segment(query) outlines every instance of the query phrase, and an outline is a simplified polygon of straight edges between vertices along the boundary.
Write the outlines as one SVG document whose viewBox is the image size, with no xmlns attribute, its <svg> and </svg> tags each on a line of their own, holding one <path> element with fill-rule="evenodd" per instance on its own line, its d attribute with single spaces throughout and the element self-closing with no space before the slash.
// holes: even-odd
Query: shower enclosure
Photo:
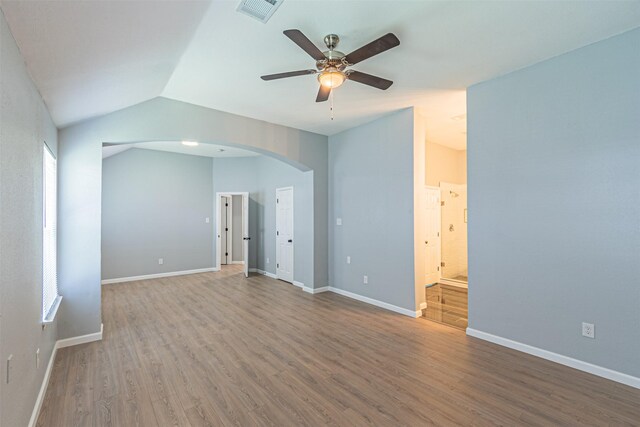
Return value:
<svg viewBox="0 0 640 427">
<path fill-rule="evenodd" d="M 443 280 L 449 281 L 453 284 L 466 285 L 468 277 L 467 262 L 467 186 L 463 185 L 440 182 L 441 196 L 441 276 Z"/>
</svg>

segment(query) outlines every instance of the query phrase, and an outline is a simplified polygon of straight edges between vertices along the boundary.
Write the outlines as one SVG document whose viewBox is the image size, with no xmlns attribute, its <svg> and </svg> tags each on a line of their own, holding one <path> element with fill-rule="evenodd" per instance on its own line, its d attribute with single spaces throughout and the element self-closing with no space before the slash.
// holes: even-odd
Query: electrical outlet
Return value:
<svg viewBox="0 0 640 427">
<path fill-rule="evenodd" d="M 267 256 L 266 261 L 266 263 L 269 264 L 270 262 L 269 258 Z"/>
<path fill-rule="evenodd" d="M 337 226 L 341 226 L 342 224 L 342 218 L 337 218 L 336 220 L 336 224 Z"/>
<path fill-rule="evenodd" d="M 351 257 L 349 256 L 348 255 L 346 260 L 347 264 L 350 264 L 351 262 Z"/>
<path fill-rule="evenodd" d="M 366 284 L 368 284 L 368 277 L 366 274 L 363 279 L 363 283 Z"/>
<path fill-rule="evenodd" d="M 38 348 L 36 352 L 36 369 L 38 369 L 40 365 L 40 349 Z"/>
<path fill-rule="evenodd" d="M 159 258 L 158 260 L 158 264 L 161 265 L 163 265 L 164 261 L 163 258 Z"/>
<path fill-rule="evenodd" d="M 205 219 L 205 223 L 209 223 L 210 221 L 209 217 L 206 217 Z"/>
<path fill-rule="evenodd" d="M 595 339 L 595 325 L 590 323 L 587 323 L 583 322 L 582 325 L 582 335 L 585 337 L 591 338 Z"/>
</svg>

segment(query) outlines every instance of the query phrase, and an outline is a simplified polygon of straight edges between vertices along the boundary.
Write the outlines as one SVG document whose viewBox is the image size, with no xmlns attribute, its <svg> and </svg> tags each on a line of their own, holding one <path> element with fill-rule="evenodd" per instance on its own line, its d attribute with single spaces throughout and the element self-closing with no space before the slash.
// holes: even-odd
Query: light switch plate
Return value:
<svg viewBox="0 0 640 427">
<path fill-rule="evenodd" d="M 164 261 L 163 258 L 159 258 L 158 260 L 158 264 L 161 265 L 163 265 Z"/>
<path fill-rule="evenodd" d="M 342 220 L 341 218 L 337 218 L 336 220 L 336 224 L 337 226 L 341 226 L 342 224 Z"/>
</svg>

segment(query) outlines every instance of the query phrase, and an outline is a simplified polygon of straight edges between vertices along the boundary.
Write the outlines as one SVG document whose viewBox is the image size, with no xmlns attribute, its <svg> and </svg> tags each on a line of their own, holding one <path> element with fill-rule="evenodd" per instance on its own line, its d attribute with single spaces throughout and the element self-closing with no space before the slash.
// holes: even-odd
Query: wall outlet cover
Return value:
<svg viewBox="0 0 640 427">
<path fill-rule="evenodd" d="M 158 260 L 158 264 L 161 265 L 163 265 L 164 261 L 163 258 L 159 258 Z"/>
<path fill-rule="evenodd" d="M 351 257 L 349 256 L 347 256 L 347 264 L 350 264 L 351 262 Z"/>
<path fill-rule="evenodd" d="M 365 275 L 363 279 L 363 283 L 366 284 L 368 284 L 368 276 Z"/>
<path fill-rule="evenodd" d="M 337 218 L 336 220 L 336 224 L 337 226 L 341 226 L 342 224 L 342 220 L 341 218 Z"/>
<path fill-rule="evenodd" d="M 583 322 L 582 325 L 582 335 L 589 338 L 595 338 L 595 325 L 590 323 L 587 323 Z"/>
</svg>

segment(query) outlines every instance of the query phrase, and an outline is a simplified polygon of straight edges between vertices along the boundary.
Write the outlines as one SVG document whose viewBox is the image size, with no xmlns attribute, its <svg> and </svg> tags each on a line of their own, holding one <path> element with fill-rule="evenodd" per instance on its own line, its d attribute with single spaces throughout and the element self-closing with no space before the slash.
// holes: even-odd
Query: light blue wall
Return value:
<svg viewBox="0 0 640 427">
<path fill-rule="evenodd" d="M 329 138 L 330 286 L 400 307 L 413 312 L 415 308 L 414 247 L 414 177 L 413 173 L 414 127 L 414 109 L 405 109 L 364 125 L 340 133 Z M 336 218 L 342 218 L 342 226 L 336 226 Z M 363 284 L 363 275 L 368 275 L 368 284 Z M 351 256 L 351 264 L 346 263 L 346 256 Z"/>
<path fill-rule="evenodd" d="M 470 88 L 468 92 L 469 327 L 631 375 L 640 378 L 640 228 L 637 223 L 640 216 L 640 30 L 634 30 Z M 595 323 L 595 339 L 581 337 L 581 322 Z"/>
<path fill-rule="evenodd" d="M 30 77 L 3 15 L 0 10 L 0 259 L 0 359 L 3 363 L 0 378 L 0 426 L 26 426 L 29 421 L 43 377 L 57 337 L 57 321 L 43 329 L 41 324 L 42 302 L 42 257 L 43 143 L 47 143 L 53 152 L 57 152 L 57 130 L 52 121 L 46 107 Z M 5 360 L 13 354 L 11 380 L 7 385 Z M 40 349 L 41 363 L 39 369 L 35 367 L 36 349 Z"/>
<path fill-rule="evenodd" d="M 109 279 L 151 274 L 209 268 L 213 266 L 213 238 L 215 217 L 213 207 L 212 158 L 134 148 L 104 159 L 102 172 L 102 279 Z M 163 258 L 163 264 L 159 265 L 158 258 Z"/>
<path fill-rule="evenodd" d="M 327 283 L 327 137 L 320 135 L 163 98 L 156 98 L 144 103 L 61 129 L 58 134 L 61 156 L 62 171 L 59 177 L 60 189 L 60 209 L 65 215 L 60 218 L 59 240 L 60 244 L 60 287 L 69 302 L 60 314 L 60 337 L 64 338 L 94 333 L 100 330 L 101 188 L 102 143 L 123 143 L 158 140 L 195 140 L 205 143 L 223 144 L 251 149 L 287 162 L 305 171 L 313 170 L 314 201 L 313 266 L 314 284 Z"/>
<path fill-rule="evenodd" d="M 283 162 L 263 156 L 234 158 L 211 158 L 139 149 L 131 149 L 107 158 L 103 163 L 102 240 L 102 279 L 109 279 L 159 273 L 214 267 L 216 258 L 215 235 L 215 194 L 221 192 L 249 192 L 249 267 L 276 274 L 275 235 L 276 188 L 294 186 L 294 279 L 310 287 L 314 286 L 313 217 L 313 171 L 303 172 Z M 164 265 L 158 265 L 158 258 L 164 258 Z M 234 250 L 242 244 L 234 241 Z M 205 223 L 205 217 L 210 217 L 210 223 Z"/>
</svg>

